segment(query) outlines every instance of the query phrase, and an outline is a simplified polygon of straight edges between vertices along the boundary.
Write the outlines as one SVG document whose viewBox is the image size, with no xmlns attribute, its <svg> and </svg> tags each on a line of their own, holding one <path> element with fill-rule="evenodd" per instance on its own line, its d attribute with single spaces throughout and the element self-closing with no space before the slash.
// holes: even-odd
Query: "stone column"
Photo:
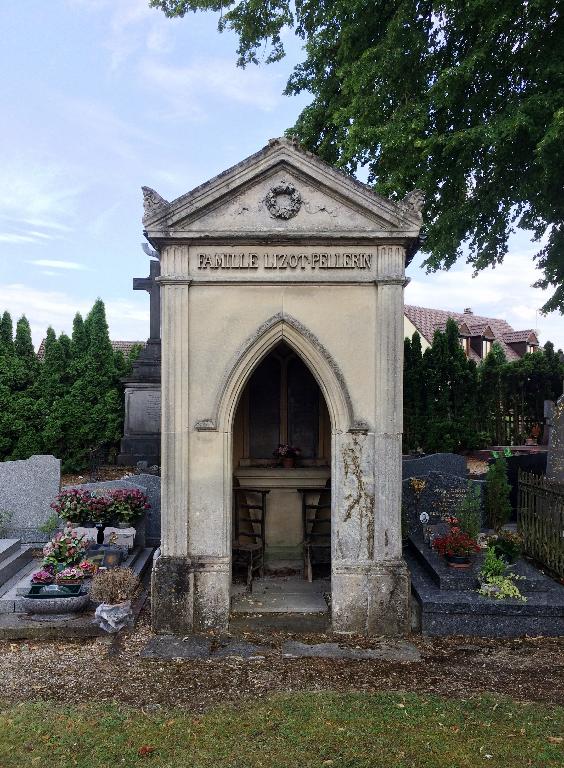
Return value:
<svg viewBox="0 0 564 768">
<path fill-rule="evenodd" d="M 159 279 L 162 289 L 162 432 L 161 453 L 162 457 L 161 552 L 154 565 L 152 577 L 152 614 L 153 628 L 159 632 L 183 633 L 190 632 L 193 626 L 193 568 L 189 557 L 188 524 L 188 480 L 189 424 L 188 419 L 189 345 L 188 308 L 190 279 L 176 276 L 183 271 L 178 267 L 182 248 L 174 247 L 163 262 L 163 276 Z"/>
</svg>

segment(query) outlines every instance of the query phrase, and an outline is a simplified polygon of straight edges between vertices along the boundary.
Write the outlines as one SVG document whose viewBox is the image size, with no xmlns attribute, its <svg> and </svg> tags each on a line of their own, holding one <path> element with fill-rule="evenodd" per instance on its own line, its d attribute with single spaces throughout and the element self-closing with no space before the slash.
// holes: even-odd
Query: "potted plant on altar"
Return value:
<svg viewBox="0 0 564 768">
<path fill-rule="evenodd" d="M 49 566 L 53 568 L 55 572 L 60 571 L 81 561 L 91 542 L 85 535 L 79 534 L 76 530 L 68 529 L 62 532 L 58 532 L 43 548 L 43 566 Z"/>
<path fill-rule="evenodd" d="M 105 495 L 74 488 L 62 490 L 50 506 L 56 511 L 59 516 L 68 526 L 93 524 L 97 529 L 97 544 L 103 544 L 105 527 L 109 524 L 111 515 L 109 498 Z"/>
<path fill-rule="evenodd" d="M 296 458 L 300 457 L 300 449 L 287 444 L 279 444 L 278 448 L 274 451 L 273 456 L 279 459 L 280 464 L 285 468 L 291 468 L 295 466 Z"/>
<path fill-rule="evenodd" d="M 55 579 L 54 568 L 47 566 L 32 574 L 31 580 L 32 584 L 37 585 L 48 585 L 53 583 Z"/>
<path fill-rule="evenodd" d="M 432 545 L 435 550 L 446 559 L 448 565 L 453 568 L 466 569 L 470 567 L 471 563 L 471 555 L 481 550 L 475 539 L 471 538 L 468 534 L 458 529 L 453 528 L 450 532 L 442 536 L 434 537 Z"/>
<path fill-rule="evenodd" d="M 108 516 L 117 520 L 119 527 L 128 528 L 132 526 L 135 521 L 142 517 L 143 513 L 150 508 L 146 495 L 141 491 L 137 489 L 117 489 L 109 492 L 108 497 Z"/>
<path fill-rule="evenodd" d="M 55 577 L 55 583 L 61 585 L 78 585 L 82 583 L 85 577 L 84 571 L 80 568 L 71 566 L 63 569 L 64 570 L 58 572 Z"/>
<path fill-rule="evenodd" d="M 73 488 L 63 489 L 57 496 L 50 506 L 57 514 L 61 520 L 65 522 L 69 527 L 86 524 L 91 518 L 91 508 L 90 504 L 92 496 L 90 492 Z"/>
<path fill-rule="evenodd" d="M 32 575 L 32 585 L 22 597 L 26 612 L 30 613 L 53 614 L 64 614 L 83 610 L 88 602 L 88 592 L 82 588 L 85 571 L 76 565 L 84 560 L 84 555 L 90 544 L 86 536 L 78 534 L 76 530 L 69 529 L 58 533 L 43 548 L 42 569 Z"/>
</svg>

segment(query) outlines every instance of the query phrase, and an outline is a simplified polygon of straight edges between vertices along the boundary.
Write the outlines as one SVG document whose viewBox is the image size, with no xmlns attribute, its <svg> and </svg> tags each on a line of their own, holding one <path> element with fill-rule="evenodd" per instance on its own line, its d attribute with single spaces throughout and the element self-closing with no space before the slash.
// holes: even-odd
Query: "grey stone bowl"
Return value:
<svg viewBox="0 0 564 768">
<path fill-rule="evenodd" d="M 30 614 L 41 614 L 58 615 L 81 612 L 85 609 L 89 601 L 89 593 L 73 596 L 36 599 L 27 597 L 21 597 L 21 603 L 25 611 Z"/>
</svg>

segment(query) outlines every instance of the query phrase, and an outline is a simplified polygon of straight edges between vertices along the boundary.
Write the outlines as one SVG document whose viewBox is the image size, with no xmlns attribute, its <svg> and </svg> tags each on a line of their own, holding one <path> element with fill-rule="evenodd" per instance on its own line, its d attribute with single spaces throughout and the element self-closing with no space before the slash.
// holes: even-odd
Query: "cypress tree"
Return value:
<svg viewBox="0 0 564 768">
<path fill-rule="evenodd" d="M 70 370 L 74 380 L 80 376 L 84 366 L 86 357 L 88 350 L 88 339 L 84 321 L 80 313 L 76 313 L 73 320 L 73 324 L 70 347 L 71 357 L 71 365 Z"/>
<path fill-rule="evenodd" d="M 9 312 L 5 311 L 0 319 L 0 355 L 5 354 L 13 353 L 14 349 L 13 330 L 13 324 L 11 316 Z"/>
<path fill-rule="evenodd" d="M 438 330 L 434 334 L 432 346 L 426 350 L 423 359 L 422 388 L 424 392 L 427 418 L 424 433 L 424 448 L 429 451 L 455 451 L 476 446 L 478 439 L 476 424 L 476 396 L 477 373 L 475 364 L 468 360 L 460 344 L 458 328 L 454 320 L 448 319 L 444 333 Z"/>
<path fill-rule="evenodd" d="M 479 370 L 479 380 L 478 384 L 480 408 L 480 422 L 486 442 L 500 445 L 506 443 L 505 424 L 505 407 L 506 403 L 505 370 L 507 363 L 505 353 L 498 343 L 494 342 L 491 350 L 486 357 Z"/>
<path fill-rule="evenodd" d="M 16 327 L 16 332 L 14 344 L 14 350 L 16 355 L 22 360 L 35 361 L 35 353 L 32 340 L 30 324 L 24 314 L 18 321 Z"/>
<path fill-rule="evenodd" d="M 404 450 L 413 450 L 421 447 L 424 417 L 422 358 L 421 340 L 419 334 L 415 332 L 410 341 L 407 337 L 404 341 Z"/>
<path fill-rule="evenodd" d="M 40 367 L 34 350 L 29 323 L 25 315 L 17 321 L 14 345 L 12 390 L 10 402 L 10 429 L 12 437 L 12 443 L 8 458 L 13 459 L 25 459 L 34 454 L 41 453 L 43 448 L 42 437 L 44 417 L 44 406 L 38 385 L 38 376 Z"/>
<path fill-rule="evenodd" d="M 70 433 L 67 454 L 66 468 L 78 468 L 85 465 L 89 450 L 97 448 L 100 444 L 113 442 L 120 438 L 123 418 L 123 399 L 120 391 L 119 372 L 116 368 L 114 352 L 110 340 L 103 302 L 98 298 L 83 324 L 77 315 L 74 325 L 71 346 L 73 369 L 77 374 L 66 399 Z M 84 340 L 87 346 L 84 351 Z"/>
</svg>

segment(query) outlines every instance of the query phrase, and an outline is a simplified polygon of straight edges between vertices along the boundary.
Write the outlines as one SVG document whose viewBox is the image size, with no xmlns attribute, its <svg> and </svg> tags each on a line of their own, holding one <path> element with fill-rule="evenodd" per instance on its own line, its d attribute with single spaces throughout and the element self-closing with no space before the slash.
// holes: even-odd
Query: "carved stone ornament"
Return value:
<svg viewBox="0 0 564 768">
<path fill-rule="evenodd" d="M 400 203 L 402 207 L 421 217 L 425 200 L 424 192 L 418 189 L 415 189 L 407 194 Z"/>
<path fill-rule="evenodd" d="M 161 197 L 156 191 L 149 187 L 144 186 L 142 187 L 144 211 L 144 219 L 150 217 L 155 211 L 164 206 L 168 206 L 168 201 Z"/>
<path fill-rule="evenodd" d="M 276 186 L 272 187 L 266 196 L 265 203 L 272 217 L 287 220 L 295 216 L 300 210 L 302 203 L 301 193 L 291 184 L 284 182 Z M 286 204 L 280 205 L 279 199 L 281 195 L 289 199 Z"/>
</svg>

